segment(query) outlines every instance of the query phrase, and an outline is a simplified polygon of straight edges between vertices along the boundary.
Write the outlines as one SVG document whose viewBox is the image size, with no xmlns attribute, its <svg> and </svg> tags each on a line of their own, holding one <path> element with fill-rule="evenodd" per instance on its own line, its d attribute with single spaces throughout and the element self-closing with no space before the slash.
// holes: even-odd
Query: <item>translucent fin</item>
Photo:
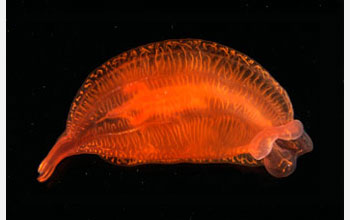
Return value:
<svg viewBox="0 0 350 220">
<path fill-rule="evenodd" d="M 300 156 L 313 150 L 313 143 L 311 139 L 307 133 L 305 131 L 298 139 L 286 141 L 280 139 L 276 140 L 276 144 L 283 148 L 288 149 L 289 149 L 296 152 L 297 156 Z"/>
<path fill-rule="evenodd" d="M 273 145 L 277 139 L 287 140 L 291 140 L 298 139 L 304 132 L 302 123 L 298 120 L 293 120 L 284 125 L 265 129 L 257 134 L 253 139 L 250 144 L 249 149 L 250 153 L 256 160 L 260 160 L 266 157 L 271 152 Z"/>
<path fill-rule="evenodd" d="M 296 167 L 296 163 L 297 155 L 293 152 L 289 150 L 280 148 L 277 144 L 274 144 L 274 145 L 269 155 L 263 159 L 266 170 L 272 175 L 276 177 L 284 177 L 288 176 L 292 173 L 293 173 Z"/>
</svg>

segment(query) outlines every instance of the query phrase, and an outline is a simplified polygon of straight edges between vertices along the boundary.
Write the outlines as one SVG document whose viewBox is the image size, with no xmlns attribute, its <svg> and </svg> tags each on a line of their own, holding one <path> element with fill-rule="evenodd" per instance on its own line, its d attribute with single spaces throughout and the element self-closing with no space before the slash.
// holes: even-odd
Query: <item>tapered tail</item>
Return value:
<svg viewBox="0 0 350 220">
<path fill-rule="evenodd" d="M 39 175 L 37 179 L 40 183 L 45 181 L 51 176 L 55 169 L 58 164 L 65 158 L 71 156 L 75 154 L 75 150 L 74 142 L 66 136 L 62 135 L 53 147 L 45 158 L 41 163 L 38 168 Z"/>
</svg>

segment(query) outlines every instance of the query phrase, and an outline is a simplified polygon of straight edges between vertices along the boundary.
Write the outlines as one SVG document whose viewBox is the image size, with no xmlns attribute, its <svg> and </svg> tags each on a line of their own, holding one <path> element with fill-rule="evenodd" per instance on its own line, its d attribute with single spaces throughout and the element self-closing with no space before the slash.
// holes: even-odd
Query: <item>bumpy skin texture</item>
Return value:
<svg viewBox="0 0 350 220">
<path fill-rule="evenodd" d="M 136 165 L 148 163 L 219 163 L 223 162 L 254 166 L 264 165 L 271 174 L 277 177 L 287 176 L 294 171 L 297 157 L 312 150 L 312 141 L 303 130 L 302 123 L 293 119 L 293 109 L 287 93 L 270 75 L 266 70 L 253 60 L 241 53 L 225 46 L 213 42 L 191 39 L 182 39 L 152 43 L 123 53 L 109 60 L 90 74 L 75 97 L 70 110 L 65 131 L 58 140 L 49 154 L 39 166 L 39 181 L 44 181 L 48 179 L 59 162 L 66 157 L 78 154 L 97 154 L 112 163 L 123 165 Z M 276 140 L 285 140 L 278 144 Z"/>
</svg>

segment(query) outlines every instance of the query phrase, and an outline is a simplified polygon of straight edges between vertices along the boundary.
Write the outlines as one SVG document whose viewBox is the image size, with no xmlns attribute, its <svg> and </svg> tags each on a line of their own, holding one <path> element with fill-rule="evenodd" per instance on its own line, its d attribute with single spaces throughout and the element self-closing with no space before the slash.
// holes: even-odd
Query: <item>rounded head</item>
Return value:
<svg viewBox="0 0 350 220">
<path fill-rule="evenodd" d="M 272 175 L 276 177 L 284 177 L 288 176 L 293 173 L 296 168 L 297 160 L 298 157 L 313 150 L 313 144 L 311 139 L 306 132 L 302 132 L 304 133 L 298 138 L 294 140 L 290 140 L 288 141 L 280 139 L 276 140 L 272 148 L 271 153 L 264 158 L 264 165 L 267 171 Z"/>
<path fill-rule="evenodd" d="M 306 132 L 304 131 L 302 123 L 298 120 L 293 120 L 284 125 L 270 128 L 268 128 L 260 132 L 255 136 L 250 144 L 250 153 L 256 160 L 263 160 L 263 163 L 267 171 L 272 175 L 276 177 L 286 177 L 293 173 L 296 167 L 296 162 L 298 157 L 308 152 L 312 151 L 313 147 L 312 141 Z"/>
</svg>

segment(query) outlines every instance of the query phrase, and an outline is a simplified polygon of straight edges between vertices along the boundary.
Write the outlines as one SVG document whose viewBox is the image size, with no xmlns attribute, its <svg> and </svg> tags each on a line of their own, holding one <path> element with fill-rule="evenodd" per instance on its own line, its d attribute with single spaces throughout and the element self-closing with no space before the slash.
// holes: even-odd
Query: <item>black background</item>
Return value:
<svg viewBox="0 0 350 220">
<path fill-rule="evenodd" d="M 290 217 L 316 219 L 329 216 L 333 219 L 341 219 L 343 215 L 343 31 L 343 6 L 341 1 L 310 1 L 282 3 L 267 1 L 236 1 L 234 5 L 215 5 L 204 8 L 187 9 L 169 1 L 170 6 L 160 9 L 144 4 L 132 3 L 127 5 L 98 2 L 94 4 L 72 2 L 68 4 L 46 1 L 7 1 L 7 212 L 8 219 L 39 217 L 49 218 L 78 215 L 77 219 L 101 219 L 103 214 L 113 219 L 138 219 L 147 217 L 167 219 L 213 219 L 286 218 Z M 243 52 L 264 66 L 287 91 L 292 101 L 296 118 L 302 121 L 314 144 L 314 151 L 299 158 L 296 171 L 291 176 L 281 179 L 272 178 L 263 168 L 248 168 L 226 164 L 204 165 L 148 165 L 133 167 L 119 167 L 108 164 L 97 156 L 84 155 L 68 158 L 62 161 L 48 182 L 40 183 L 36 181 L 38 165 L 48 152 L 64 129 L 69 108 L 75 94 L 89 73 L 108 59 L 124 51 L 151 42 L 175 38 L 198 38 L 217 42 Z"/>
</svg>

